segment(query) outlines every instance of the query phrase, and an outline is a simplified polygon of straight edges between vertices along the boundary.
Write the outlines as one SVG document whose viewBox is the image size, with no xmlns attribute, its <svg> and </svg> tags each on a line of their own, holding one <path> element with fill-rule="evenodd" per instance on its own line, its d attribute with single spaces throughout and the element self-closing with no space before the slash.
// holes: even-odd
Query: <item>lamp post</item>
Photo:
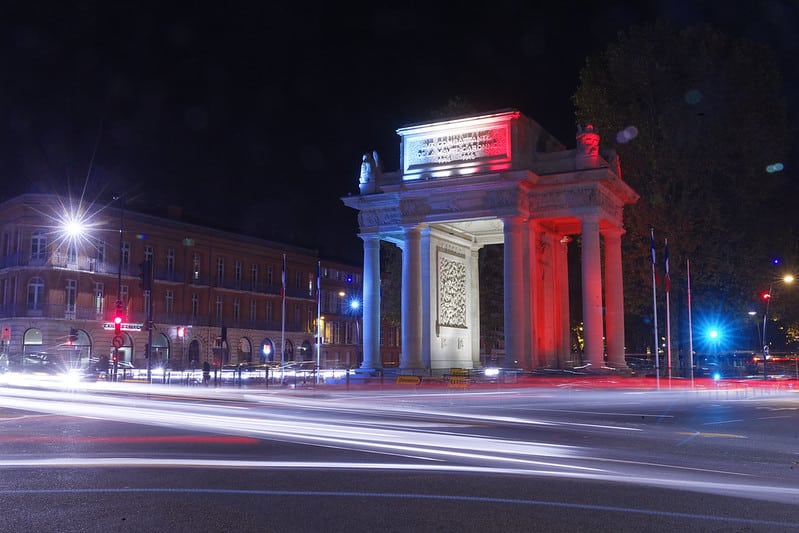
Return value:
<svg viewBox="0 0 799 533">
<path fill-rule="evenodd" d="M 772 280 L 770 284 L 768 292 L 763 295 L 766 302 L 763 319 L 762 335 L 763 345 L 763 366 L 764 380 L 767 380 L 767 358 L 769 354 L 769 347 L 766 332 L 767 319 L 771 300 L 773 297 L 774 280 Z M 789 274 L 782 277 L 779 281 L 788 284 L 793 283 L 794 277 Z"/>
<path fill-rule="evenodd" d="M 120 195 L 116 195 L 112 199 L 119 203 L 119 210 L 120 214 L 119 225 L 119 248 L 117 280 L 117 299 L 115 303 L 115 309 L 118 314 L 124 307 L 122 300 L 122 280 L 123 258 L 123 253 L 124 213 L 124 198 Z M 113 343 L 114 348 L 113 367 L 113 381 L 117 380 L 118 367 L 119 361 L 119 348 L 116 336 Z"/>
</svg>

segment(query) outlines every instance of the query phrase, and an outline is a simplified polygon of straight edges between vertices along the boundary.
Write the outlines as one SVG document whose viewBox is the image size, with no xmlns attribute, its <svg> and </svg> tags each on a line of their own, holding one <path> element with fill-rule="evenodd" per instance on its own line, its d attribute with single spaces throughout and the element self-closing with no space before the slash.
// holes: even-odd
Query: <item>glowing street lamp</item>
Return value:
<svg viewBox="0 0 799 533">
<path fill-rule="evenodd" d="M 764 380 L 767 380 L 767 358 L 769 354 L 769 346 L 766 334 L 766 326 L 770 303 L 773 298 L 774 294 L 773 292 L 775 280 L 772 280 L 770 284 L 768 292 L 762 294 L 762 298 L 765 300 L 766 304 L 764 312 L 762 333 L 763 347 L 763 364 Z M 775 281 L 780 281 L 786 284 L 792 284 L 795 277 L 789 274 Z"/>
</svg>

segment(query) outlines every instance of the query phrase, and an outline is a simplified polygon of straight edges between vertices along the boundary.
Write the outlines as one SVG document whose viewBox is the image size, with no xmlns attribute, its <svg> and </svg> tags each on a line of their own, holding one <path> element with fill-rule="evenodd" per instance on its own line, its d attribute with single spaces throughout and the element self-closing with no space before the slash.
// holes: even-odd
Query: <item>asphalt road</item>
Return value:
<svg viewBox="0 0 799 533">
<path fill-rule="evenodd" d="M 597 390 L 583 387 L 480 390 L 247 390 L 107 384 L 71 389 L 0 387 L 0 531 L 398 531 L 799 531 L 799 392 L 754 390 L 688 391 Z"/>
</svg>

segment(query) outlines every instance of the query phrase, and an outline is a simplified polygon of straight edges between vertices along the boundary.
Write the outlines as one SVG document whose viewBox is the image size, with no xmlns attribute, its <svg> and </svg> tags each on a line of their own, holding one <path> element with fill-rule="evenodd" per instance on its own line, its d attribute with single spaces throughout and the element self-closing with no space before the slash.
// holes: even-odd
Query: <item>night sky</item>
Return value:
<svg viewBox="0 0 799 533">
<path fill-rule="evenodd" d="M 176 3 L 62 2 L 6 2 L 0 9 L 1 70 L 0 97 L 0 199 L 26 192 L 71 192 L 103 204 L 119 192 L 128 195 L 131 209 L 162 211 L 169 205 L 183 206 L 185 220 L 318 249 L 324 258 L 361 261 L 355 212 L 343 206 L 340 197 L 356 192 L 361 153 L 377 149 L 387 171 L 398 168 L 399 142 L 397 127 L 428 120 L 456 97 L 482 112 L 515 107 L 535 120 L 569 147 L 574 147 L 575 120 L 571 101 L 585 57 L 616 40 L 617 31 L 661 17 L 680 26 L 703 21 L 772 46 L 781 58 L 786 86 L 796 96 L 799 7 L 791 0 L 736 2 L 549 2 L 499 0 L 485 3 L 400 3 L 274 2 Z"/>
</svg>

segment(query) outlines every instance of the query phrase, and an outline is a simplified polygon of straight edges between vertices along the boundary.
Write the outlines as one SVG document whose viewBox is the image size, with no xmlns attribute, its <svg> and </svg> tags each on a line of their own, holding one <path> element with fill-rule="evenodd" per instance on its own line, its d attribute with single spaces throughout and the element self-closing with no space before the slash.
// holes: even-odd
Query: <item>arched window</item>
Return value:
<svg viewBox="0 0 799 533">
<path fill-rule="evenodd" d="M 44 281 L 38 277 L 33 277 L 28 284 L 28 291 L 27 308 L 30 310 L 42 310 L 44 303 Z"/>
<path fill-rule="evenodd" d="M 260 357 L 259 355 L 260 362 L 273 362 L 275 358 L 275 349 L 273 341 L 269 338 L 265 338 L 261 344 Z"/>
</svg>

